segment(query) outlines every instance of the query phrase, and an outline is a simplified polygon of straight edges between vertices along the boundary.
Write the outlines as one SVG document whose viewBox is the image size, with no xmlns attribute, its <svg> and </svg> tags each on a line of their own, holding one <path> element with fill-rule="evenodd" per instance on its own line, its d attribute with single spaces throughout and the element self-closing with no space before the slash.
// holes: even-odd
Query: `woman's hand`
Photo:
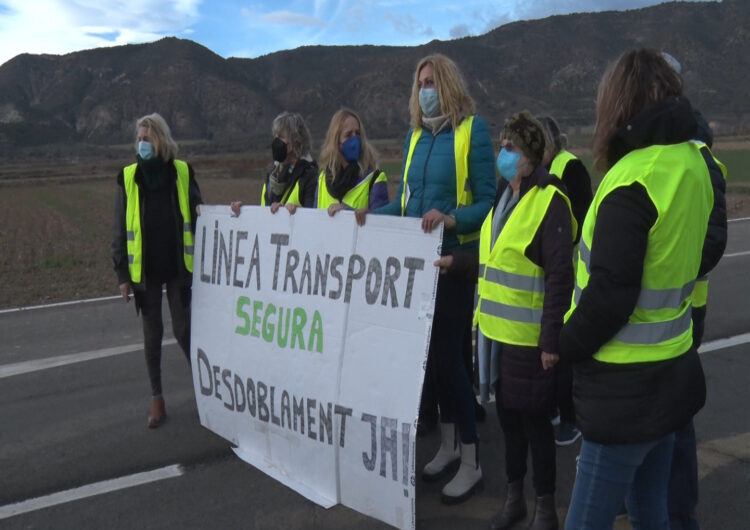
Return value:
<svg viewBox="0 0 750 530">
<path fill-rule="evenodd" d="M 126 303 L 129 302 L 131 293 L 131 285 L 128 281 L 119 285 L 119 289 L 122 296 L 125 299 Z"/>
<path fill-rule="evenodd" d="M 328 215 L 332 217 L 333 217 L 336 213 L 344 208 L 343 204 L 339 203 L 332 203 L 328 208 Z"/>
<path fill-rule="evenodd" d="M 280 208 L 281 204 L 280 202 L 273 202 L 270 206 L 270 210 L 272 214 L 275 214 L 278 210 Z"/>
<path fill-rule="evenodd" d="M 453 262 L 453 255 L 447 255 L 441 257 L 434 262 L 434 266 L 440 267 L 440 274 L 446 274 L 450 268 Z"/>
<path fill-rule="evenodd" d="M 453 226 L 455 226 L 455 219 L 450 216 L 445 215 L 437 209 L 432 209 L 423 216 L 421 226 L 425 233 L 430 233 L 442 222 L 446 224 L 446 228 L 453 228 L 447 224 L 449 223 L 448 219 L 453 219 Z"/>
<path fill-rule="evenodd" d="M 230 203 L 230 207 L 234 216 L 239 216 L 240 214 L 241 208 L 244 204 L 240 201 L 233 201 Z"/>
<path fill-rule="evenodd" d="M 363 208 L 361 209 L 357 209 L 355 212 L 355 218 L 358 226 L 364 226 L 365 224 L 366 215 L 370 212 L 369 208 Z"/>
<path fill-rule="evenodd" d="M 287 203 L 285 206 L 290 215 L 294 215 L 296 211 L 297 207 L 297 205 L 293 203 Z"/>
<path fill-rule="evenodd" d="M 554 367 L 558 363 L 559 359 L 559 355 L 555 353 L 549 353 L 542 351 L 541 356 L 541 360 L 543 369 L 548 370 Z"/>
</svg>

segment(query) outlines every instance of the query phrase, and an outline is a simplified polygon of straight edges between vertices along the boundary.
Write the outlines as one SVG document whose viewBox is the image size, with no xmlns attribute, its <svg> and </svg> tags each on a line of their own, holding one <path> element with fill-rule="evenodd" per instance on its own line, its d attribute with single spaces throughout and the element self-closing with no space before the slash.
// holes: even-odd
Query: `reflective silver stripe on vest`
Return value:
<svg viewBox="0 0 750 530">
<path fill-rule="evenodd" d="M 527 276 L 522 274 L 512 273 L 488 266 L 484 277 L 485 281 L 491 282 L 497 284 L 510 288 L 520 290 L 539 293 L 544 293 L 544 278 Z"/>
<path fill-rule="evenodd" d="M 642 309 L 653 310 L 666 309 L 668 308 L 675 309 L 679 308 L 692 292 L 696 281 L 691 281 L 681 288 L 667 289 L 656 289 L 642 288 L 636 305 Z"/>
<path fill-rule="evenodd" d="M 618 341 L 629 344 L 658 344 L 676 338 L 689 330 L 691 322 L 691 311 L 687 310 L 678 318 L 670 321 L 658 322 L 629 323 L 624 327 L 620 331 L 614 338 Z"/>
<path fill-rule="evenodd" d="M 590 250 L 587 246 L 583 238 L 581 238 L 579 247 L 581 262 L 582 260 L 586 267 L 586 271 L 590 274 L 590 269 L 589 265 L 590 261 Z"/>
<path fill-rule="evenodd" d="M 194 246 L 185 246 L 184 249 L 184 253 L 191 256 L 194 254 Z"/>
<path fill-rule="evenodd" d="M 134 231 L 127 231 L 126 236 L 128 241 L 134 241 L 135 239 L 135 235 Z"/>
<path fill-rule="evenodd" d="M 574 290 L 574 302 L 576 306 L 579 304 L 580 299 L 582 291 L 578 284 L 576 283 Z"/>
<path fill-rule="evenodd" d="M 478 270 L 478 274 L 480 278 L 483 278 L 485 269 L 485 265 L 484 264 L 480 264 Z"/>
<path fill-rule="evenodd" d="M 533 309 L 507 305 L 486 299 L 482 299 L 480 312 L 492 316 L 504 319 L 533 324 L 541 324 L 542 314 L 542 309 Z"/>
<path fill-rule="evenodd" d="M 129 265 L 132 265 L 134 262 L 134 255 L 132 254 L 128 254 L 128 261 Z"/>
<path fill-rule="evenodd" d="M 184 232 L 188 232 L 191 231 L 191 223 L 183 223 L 183 230 Z"/>
</svg>

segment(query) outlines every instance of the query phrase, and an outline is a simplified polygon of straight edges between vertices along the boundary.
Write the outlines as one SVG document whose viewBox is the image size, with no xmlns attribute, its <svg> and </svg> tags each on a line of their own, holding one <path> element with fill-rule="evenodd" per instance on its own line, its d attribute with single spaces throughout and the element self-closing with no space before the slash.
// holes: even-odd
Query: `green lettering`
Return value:
<svg viewBox="0 0 750 530">
<path fill-rule="evenodd" d="M 276 314 L 276 309 L 275 305 L 269 303 L 266 307 L 266 312 L 265 310 L 262 326 L 263 326 L 262 333 L 263 339 L 267 342 L 272 342 L 273 340 L 275 328 L 273 322 L 268 323 L 269 315 Z"/>
<path fill-rule="evenodd" d="M 292 325 L 292 335 L 290 348 L 294 348 L 297 341 L 299 341 L 299 349 L 304 349 L 305 345 L 302 331 L 307 320 L 306 314 L 303 308 L 296 307 L 293 314 L 294 321 Z"/>
<path fill-rule="evenodd" d="M 261 322 L 261 318 L 258 313 L 263 307 L 263 302 L 256 300 L 253 304 L 253 312 L 252 327 L 250 333 L 252 336 L 257 338 L 261 336 L 257 325 Z"/>
<path fill-rule="evenodd" d="M 309 351 L 313 351 L 313 341 L 315 344 L 314 350 L 322 354 L 323 344 L 323 333 L 322 318 L 318 310 L 316 310 L 313 317 L 307 348 Z"/>
<path fill-rule="evenodd" d="M 279 311 L 279 321 L 277 331 L 277 343 L 280 348 L 284 348 L 287 343 L 289 334 L 290 314 L 290 309 L 286 308 L 286 315 L 287 316 L 283 317 L 283 307 Z M 284 334 L 282 335 L 282 329 Z M 286 323 L 286 326 L 283 324 Z"/>
<path fill-rule="evenodd" d="M 237 316 L 244 320 L 244 326 L 237 326 L 235 330 L 236 333 L 242 335 L 248 335 L 250 328 L 250 322 L 249 315 L 243 310 L 243 306 L 250 304 L 250 299 L 244 296 L 240 296 L 237 301 L 237 310 L 236 312 Z"/>
</svg>

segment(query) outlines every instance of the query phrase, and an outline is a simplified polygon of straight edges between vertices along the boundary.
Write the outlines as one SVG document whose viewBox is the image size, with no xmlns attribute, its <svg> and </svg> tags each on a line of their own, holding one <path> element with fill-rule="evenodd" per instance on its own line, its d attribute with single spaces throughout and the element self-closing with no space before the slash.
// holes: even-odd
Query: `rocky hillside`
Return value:
<svg viewBox="0 0 750 530">
<path fill-rule="evenodd" d="M 497 132 L 506 116 L 522 108 L 556 116 L 565 128 L 584 130 L 593 124 L 596 86 L 606 65 L 628 47 L 648 46 L 669 51 L 682 62 L 688 95 L 722 134 L 750 130 L 750 105 L 746 94 L 750 69 L 750 1 L 726 0 L 720 3 L 672 2 L 649 8 L 619 12 L 583 13 L 508 24 L 481 36 L 410 47 L 358 46 L 308 46 L 251 59 L 223 58 L 192 41 L 168 38 L 148 44 L 95 49 L 63 55 L 20 55 L 0 66 L 0 153 L 6 156 L 28 147 L 55 143 L 120 144 L 131 142 L 135 117 L 157 110 L 167 118 L 178 140 L 201 139 L 236 150 L 266 146 L 273 117 L 284 109 L 303 113 L 316 139 L 323 137 L 332 113 L 343 104 L 361 113 L 372 138 L 402 138 L 408 123 L 407 105 L 414 65 L 425 54 L 441 52 L 456 60 L 466 77 L 480 112 Z"/>
</svg>

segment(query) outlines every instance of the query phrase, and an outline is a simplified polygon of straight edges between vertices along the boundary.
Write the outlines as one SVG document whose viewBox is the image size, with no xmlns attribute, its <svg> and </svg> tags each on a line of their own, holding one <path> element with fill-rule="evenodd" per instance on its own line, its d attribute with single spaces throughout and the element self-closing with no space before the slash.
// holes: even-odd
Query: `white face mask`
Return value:
<svg viewBox="0 0 750 530">
<path fill-rule="evenodd" d="M 138 146 L 138 154 L 143 160 L 147 160 L 151 159 L 154 155 L 154 150 L 152 142 L 143 141 L 139 141 Z"/>
<path fill-rule="evenodd" d="M 431 118 L 439 115 L 440 111 L 440 103 L 436 88 L 421 88 L 419 91 L 419 103 L 423 113 L 426 117 Z"/>
</svg>

